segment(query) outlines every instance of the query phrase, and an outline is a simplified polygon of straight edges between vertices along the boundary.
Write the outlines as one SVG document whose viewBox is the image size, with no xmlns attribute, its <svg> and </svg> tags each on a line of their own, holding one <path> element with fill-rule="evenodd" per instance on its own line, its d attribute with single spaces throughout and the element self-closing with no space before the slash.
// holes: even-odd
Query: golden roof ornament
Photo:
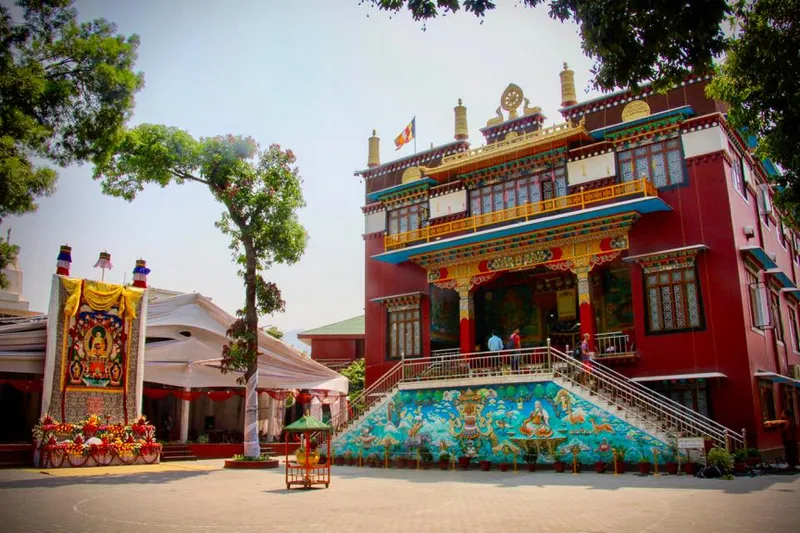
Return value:
<svg viewBox="0 0 800 533">
<path fill-rule="evenodd" d="M 375 167 L 380 165 L 380 151 L 379 147 L 380 139 L 377 137 L 375 129 L 372 129 L 372 135 L 368 141 L 368 167 Z"/>
<path fill-rule="evenodd" d="M 462 105 L 462 101 L 460 97 L 458 100 L 458 105 L 454 108 L 455 118 L 455 132 L 454 136 L 456 140 L 466 140 L 469 136 L 467 122 L 466 107 Z"/>
<path fill-rule="evenodd" d="M 513 120 L 520 117 L 519 109 L 524 100 L 523 116 L 526 116 L 541 113 L 541 108 L 537 106 L 530 107 L 530 100 L 524 97 L 524 93 L 520 87 L 514 83 L 510 83 L 503 92 L 500 99 L 500 105 L 496 111 L 496 116 L 487 121 L 487 128 L 501 123 L 507 120 Z M 503 113 L 504 109 L 508 114 L 508 118 L 506 119 Z"/>
<path fill-rule="evenodd" d="M 561 103 L 561 107 L 568 107 L 577 104 L 577 98 L 574 81 L 574 71 L 570 70 L 567 63 L 563 62 L 563 69 L 559 74 L 561 85 L 562 102 Z"/>
</svg>

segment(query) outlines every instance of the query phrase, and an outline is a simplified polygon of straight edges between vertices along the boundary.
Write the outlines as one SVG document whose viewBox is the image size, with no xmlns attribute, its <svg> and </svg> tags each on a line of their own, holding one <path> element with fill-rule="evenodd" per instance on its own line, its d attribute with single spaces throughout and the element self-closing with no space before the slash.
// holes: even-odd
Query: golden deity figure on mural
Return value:
<svg viewBox="0 0 800 533">
<path fill-rule="evenodd" d="M 455 438 L 469 441 L 481 437 L 487 437 L 494 446 L 498 442 L 492 426 L 492 414 L 484 416 L 482 414 L 484 407 L 484 398 L 470 389 L 468 390 L 461 394 L 456 402 L 456 408 L 460 416 L 457 418 L 451 414 L 450 425 L 450 432 Z"/>
</svg>

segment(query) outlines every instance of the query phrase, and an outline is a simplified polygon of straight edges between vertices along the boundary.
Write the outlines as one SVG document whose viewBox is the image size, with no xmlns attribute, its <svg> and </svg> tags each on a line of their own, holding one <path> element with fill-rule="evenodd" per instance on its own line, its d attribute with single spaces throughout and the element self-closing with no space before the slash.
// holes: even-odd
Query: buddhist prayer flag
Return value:
<svg viewBox="0 0 800 533">
<path fill-rule="evenodd" d="M 399 150 L 401 147 L 415 138 L 415 116 L 405 129 L 397 136 L 395 140 L 396 150 Z"/>
</svg>

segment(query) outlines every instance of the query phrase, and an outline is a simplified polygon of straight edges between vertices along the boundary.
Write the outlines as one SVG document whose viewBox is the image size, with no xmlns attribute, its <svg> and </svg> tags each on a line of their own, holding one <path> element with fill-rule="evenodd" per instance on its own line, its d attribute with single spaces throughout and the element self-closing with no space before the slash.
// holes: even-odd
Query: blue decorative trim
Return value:
<svg viewBox="0 0 800 533">
<path fill-rule="evenodd" d="M 417 180 L 397 185 L 378 191 L 373 192 L 367 195 L 367 198 L 373 201 L 378 201 L 387 196 L 423 185 L 438 185 L 437 181 L 431 178 L 424 177 Z"/>
<path fill-rule="evenodd" d="M 418 255 L 514 235 L 536 231 L 573 223 L 620 214 L 634 212 L 641 214 L 673 210 L 668 204 L 659 198 L 655 197 L 645 197 L 578 211 L 569 212 L 517 223 L 505 226 L 422 244 L 411 246 L 374 255 L 371 259 L 393 264 L 398 264 L 408 260 L 412 256 Z"/>
<path fill-rule="evenodd" d="M 607 134 L 626 129 L 642 124 L 656 120 L 673 116 L 683 116 L 684 118 L 695 115 L 695 113 L 691 106 L 684 106 L 653 114 L 643 118 L 617 124 L 592 131 L 590 134 L 595 140 L 603 140 Z"/>
</svg>

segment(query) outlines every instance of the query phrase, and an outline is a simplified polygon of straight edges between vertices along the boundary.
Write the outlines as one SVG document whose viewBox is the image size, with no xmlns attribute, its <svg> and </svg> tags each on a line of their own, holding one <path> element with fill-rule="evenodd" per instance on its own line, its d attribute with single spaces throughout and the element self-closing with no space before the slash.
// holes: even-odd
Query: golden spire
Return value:
<svg viewBox="0 0 800 533">
<path fill-rule="evenodd" d="M 373 128 L 372 135 L 369 139 L 369 144 L 368 161 L 367 166 L 371 168 L 371 167 L 375 167 L 380 165 L 380 151 L 379 147 L 380 143 L 380 139 L 376 136 L 376 132 Z"/>
<path fill-rule="evenodd" d="M 566 62 L 563 63 L 563 70 L 559 73 L 561 84 L 561 89 L 562 99 L 561 106 L 566 107 L 577 104 L 577 99 L 574 80 L 574 71 L 570 70 Z"/>
<path fill-rule="evenodd" d="M 459 97 L 458 104 L 454 109 L 455 115 L 455 134 L 454 136 L 456 140 L 464 140 L 468 139 L 467 112 L 466 107 L 462 105 L 462 101 Z"/>
</svg>

